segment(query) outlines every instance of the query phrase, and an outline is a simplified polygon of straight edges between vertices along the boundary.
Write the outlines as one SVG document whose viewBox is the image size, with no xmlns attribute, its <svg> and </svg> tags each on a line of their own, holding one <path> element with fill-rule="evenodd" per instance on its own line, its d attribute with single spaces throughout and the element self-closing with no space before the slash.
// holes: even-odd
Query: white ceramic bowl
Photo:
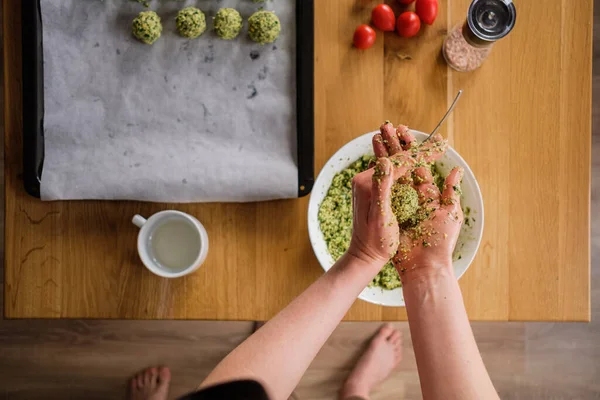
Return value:
<svg viewBox="0 0 600 400">
<path fill-rule="evenodd" d="M 455 166 L 462 166 L 465 171 L 462 183 L 463 194 L 461 200 L 463 210 L 470 209 L 469 218 L 469 224 L 464 224 L 456 247 L 453 267 L 457 279 L 461 277 L 473 261 L 479 246 L 483 232 L 484 220 L 484 210 L 481 192 L 475 176 L 465 161 L 453 148 L 449 147 L 444 157 L 438 161 L 438 169 L 445 177 Z M 325 165 L 317 178 L 310 197 L 308 212 L 308 225 L 310 241 L 316 256 L 325 271 L 329 270 L 335 262 L 327 250 L 327 246 L 319 226 L 318 215 L 319 207 L 327 192 L 335 174 L 346 168 L 357 159 L 366 154 L 373 154 L 372 145 L 372 136 L 379 132 L 371 132 L 355 139 L 345 145 L 332 156 Z M 360 299 L 376 304 L 387 306 L 405 306 L 402 289 L 387 290 L 377 287 L 370 288 L 366 287 L 359 296 Z M 419 142 L 428 136 L 420 131 L 412 131 Z"/>
</svg>

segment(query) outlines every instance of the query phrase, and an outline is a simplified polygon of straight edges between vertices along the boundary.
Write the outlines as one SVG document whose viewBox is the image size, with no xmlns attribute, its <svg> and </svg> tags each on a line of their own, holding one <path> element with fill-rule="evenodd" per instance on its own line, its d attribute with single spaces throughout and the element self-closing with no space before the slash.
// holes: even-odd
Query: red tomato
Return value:
<svg viewBox="0 0 600 400">
<path fill-rule="evenodd" d="M 420 20 L 417 14 L 411 11 L 403 12 L 398 18 L 397 23 L 397 31 L 399 35 L 407 38 L 415 36 L 419 32 L 421 24 Z"/>
<path fill-rule="evenodd" d="M 412 3 L 412 2 L 416 0 L 398 0 L 399 3 L 403 5 L 407 5 Z"/>
<path fill-rule="evenodd" d="M 359 49 L 367 49 L 373 46 L 375 42 L 376 37 L 376 33 L 374 29 L 368 25 L 364 24 L 357 27 L 357 28 L 354 34 L 353 42 L 355 47 Z"/>
<path fill-rule="evenodd" d="M 394 12 L 391 7 L 386 4 L 380 4 L 374 8 L 372 12 L 372 21 L 375 26 L 379 29 L 383 31 L 395 31 L 396 18 Z"/>
<path fill-rule="evenodd" d="M 416 13 L 420 18 L 422 22 L 429 25 L 433 24 L 438 14 L 438 0 L 417 0 L 415 8 Z"/>
</svg>

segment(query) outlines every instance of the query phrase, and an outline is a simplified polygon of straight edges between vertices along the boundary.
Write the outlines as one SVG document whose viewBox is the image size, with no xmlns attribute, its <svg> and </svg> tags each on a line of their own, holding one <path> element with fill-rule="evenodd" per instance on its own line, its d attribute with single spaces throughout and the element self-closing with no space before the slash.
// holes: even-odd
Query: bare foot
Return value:
<svg viewBox="0 0 600 400">
<path fill-rule="evenodd" d="M 165 367 L 159 368 L 149 368 L 138 373 L 131 380 L 129 386 L 129 400 L 167 400 L 168 391 L 171 377 L 169 369 Z"/>
<path fill-rule="evenodd" d="M 346 381 L 340 392 L 340 399 L 344 400 L 354 396 L 361 398 L 368 399 L 370 392 L 379 384 L 385 380 L 400 362 L 402 357 L 402 333 L 388 324 L 384 324 L 380 329 L 370 343 L 368 349 L 364 352 L 352 371 Z"/>
</svg>

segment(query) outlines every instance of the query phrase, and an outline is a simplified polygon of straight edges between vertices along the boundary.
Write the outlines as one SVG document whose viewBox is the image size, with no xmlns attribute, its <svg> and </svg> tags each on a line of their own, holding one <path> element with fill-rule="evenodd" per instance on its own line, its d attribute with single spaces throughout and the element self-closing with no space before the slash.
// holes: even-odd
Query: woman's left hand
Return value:
<svg viewBox="0 0 600 400">
<path fill-rule="evenodd" d="M 375 167 L 356 175 L 352 180 L 353 228 L 351 242 L 347 253 L 363 261 L 377 266 L 377 271 L 395 255 L 399 241 L 399 228 L 391 207 L 391 188 L 394 181 L 392 163 L 389 158 L 382 158 L 377 161 Z"/>
</svg>

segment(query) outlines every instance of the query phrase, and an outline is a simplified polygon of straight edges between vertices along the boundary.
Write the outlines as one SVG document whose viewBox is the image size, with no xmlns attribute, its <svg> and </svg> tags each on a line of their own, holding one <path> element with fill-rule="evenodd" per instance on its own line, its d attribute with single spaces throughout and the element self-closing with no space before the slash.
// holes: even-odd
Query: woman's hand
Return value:
<svg viewBox="0 0 600 400">
<path fill-rule="evenodd" d="M 452 268 L 452 256 L 460 231 L 463 220 L 463 214 L 460 204 L 460 185 L 463 175 L 463 169 L 458 167 L 453 169 L 445 180 L 443 194 L 434 183 L 431 172 L 428 168 L 420 167 L 413 172 L 414 177 L 412 185 L 419 194 L 420 213 L 424 217 L 416 226 L 401 230 L 398 251 L 392 262 L 398 271 L 403 282 L 424 273 L 434 272 L 442 268 Z"/>
<path fill-rule="evenodd" d="M 348 254 L 368 262 L 376 264 L 380 268 L 396 254 L 399 241 L 399 227 L 391 208 L 391 188 L 394 182 L 401 178 L 410 177 L 412 169 L 419 163 L 432 162 L 442 156 L 447 146 L 446 142 L 439 135 L 426 145 L 416 149 L 416 140 L 406 126 L 399 126 L 397 130 L 391 123 L 387 122 L 380 127 L 381 133 L 374 136 L 373 141 L 374 150 L 378 159 L 375 165 L 368 170 L 355 176 L 353 180 L 353 232 Z"/>
<path fill-rule="evenodd" d="M 399 228 L 391 207 L 391 188 L 394 181 L 392 174 L 393 170 L 391 160 L 387 158 L 381 158 L 374 167 L 356 175 L 352 181 L 353 228 L 351 242 L 347 253 L 377 268 L 376 273 L 395 255 L 399 242 Z"/>
<path fill-rule="evenodd" d="M 447 142 L 437 135 L 420 147 L 406 126 L 400 126 L 395 130 L 390 122 L 381 126 L 381 134 L 374 137 L 373 142 L 374 151 L 380 162 L 386 156 L 394 165 L 394 181 L 399 180 L 403 183 L 409 183 L 419 194 L 420 222 L 415 226 L 400 229 L 400 243 L 392 260 L 404 283 L 417 274 L 436 270 L 440 268 L 451 268 L 453 253 L 463 220 L 463 214 L 460 205 L 460 183 L 464 171 L 459 168 L 453 169 L 445 181 L 443 194 L 439 190 L 433 180 L 430 169 L 419 165 L 432 163 L 443 156 L 447 148 Z"/>
</svg>

